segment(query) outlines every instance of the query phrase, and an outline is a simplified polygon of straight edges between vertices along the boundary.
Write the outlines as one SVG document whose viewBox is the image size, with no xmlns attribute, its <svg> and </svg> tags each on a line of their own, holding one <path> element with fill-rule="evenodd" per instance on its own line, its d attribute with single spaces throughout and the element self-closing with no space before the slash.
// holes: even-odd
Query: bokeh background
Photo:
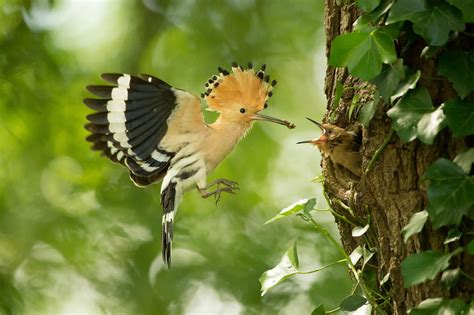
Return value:
<svg viewBox="0 0 474 315">
<path fill-rule="evenodd" d="M 350 291 L 350 281 L 344 266 L 337 266 L 312 275 L 298 276 L 276 287 L 261 298 L 258 279 L 262 273 L 276 265 L 287 248 L 297 239 L 302 269 L 310 270 L 341 258 L 333 247 L 307 224 L 294 216 L 265 226 L 265 221 L 298 199 L 316 197 L 322 207 L 321 186 L 310 181 L 320 173 L 318 150 L 294 143 L 317 136 L 317 131 L 304 117 L 321 118 L 325 107 L 323 82 L 326 64 L 323 19 L 323 1 L 303 0 L 292 1 L 238 0 L 207 1 L 115 0 L 0 0 L 0 314 L 308 314 L 321 302 L 330 310 Z M 233 60 L 245 65 L 250 60 L 256 65 L 267 64 L 267 72 L 279 82 L 265 113 L 290 120 L 298 126 L 293 130 L 267 123 L 259 123 L 212 175 L 211 179 L 222 177 L 238 181 L 241 189 L 237 195 L 224 195 L 217 207 L 212 199 L 202 200 L 196 192 L 187 193 L 180 207 L 176 222 L 172 270 L 165 268 L 161 260 L 159 185 L 143 189 L 136 188 L 129 180 L 126 170 L 90 151 L 83 126 L 88 110 L 81 101 L 87 94 L 84 85 L 100 83 L 98 75 L 103 72 L 151 73 L 176 86 L 198 94 L 204 91 L 204 82 L 217 71 L 217 65 L 228 69 Z M 318 212 L 315 217 L 337 235 L 333 220 L 326 213 Z M 206 112 L 206 120 L 211 123 L 216 117 L 216 113 Z"/>
</svg>

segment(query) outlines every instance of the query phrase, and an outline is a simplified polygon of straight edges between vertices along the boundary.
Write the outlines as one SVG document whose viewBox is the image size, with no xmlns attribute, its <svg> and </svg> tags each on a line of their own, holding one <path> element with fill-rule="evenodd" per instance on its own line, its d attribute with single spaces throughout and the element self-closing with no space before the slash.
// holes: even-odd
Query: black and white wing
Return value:
<svg viewBox="0 0 474 315">
<path fill-rule="evenodd" d="M 132 76 L 128 74 L 102 74 L 101 78 L 114 86 L 87 86 L 88 91 L 101 98 L 97 99 L 88 98 L 84 99 L 84 103 L 96 112 L 86 117 L 90 122 L 84 127 L 92 133 L 85 139 L 93 144 L 91 149 L 100 151 L 112 161 L 123 165 L 129 169 L 131 178 L 137 186 L 146 186 L 161 179 L 169 165 L 174 152 L 168 152 L 159 148 L 160 142 L 167 132 L 167 120 L 175 107 L 177 101 L 172 87 L 160 79 L 147 75 Z"/>
</svg>

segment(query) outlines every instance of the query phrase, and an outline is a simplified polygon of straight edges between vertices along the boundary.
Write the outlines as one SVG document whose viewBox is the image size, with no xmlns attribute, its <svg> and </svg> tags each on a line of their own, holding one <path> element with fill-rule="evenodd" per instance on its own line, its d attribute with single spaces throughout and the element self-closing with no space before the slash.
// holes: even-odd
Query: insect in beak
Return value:
<svg viewBox="0 0 474 315">
<path fill-rule="evenodd" d="M 296 128 L 295 127 L 295 125 L 289 121 L 283 120 L 269 116 L 257 113 L 252 116 L 252 120 L 258 120 L 267 121 L 283 125 L 290 129 Z"/>
</svg>

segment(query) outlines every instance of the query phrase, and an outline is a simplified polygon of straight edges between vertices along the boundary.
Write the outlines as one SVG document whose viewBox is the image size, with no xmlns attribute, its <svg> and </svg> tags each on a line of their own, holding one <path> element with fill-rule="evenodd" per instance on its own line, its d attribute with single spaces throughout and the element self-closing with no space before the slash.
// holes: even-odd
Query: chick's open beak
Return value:
<svg viewBox="0 0 474 315">
<path fill-rule="evenodd" d="M 307 117 L 307 119 L 311 122 L 315 124 L 321 129 L 322 133 L 320 137 L 318 139 L 308 140 L 297 142 L 297 144 L 301 144 L 308 143 L 315 145 L 321 144 L 322 143 L 327 142 L 328 139 L 326 135 L 326 129 L 318 122 L 312 119 Z"/>
<path fill-rule="evenodd" d="M 258 120 L 267 121 L 283 125 L 290 129 L 296 128 L 294 127 L 296 126 L 292 123 L 288 121 L 279 119 L 269 116 L 257 113 L 252 116 L 252 120 Z"/>
</svg>

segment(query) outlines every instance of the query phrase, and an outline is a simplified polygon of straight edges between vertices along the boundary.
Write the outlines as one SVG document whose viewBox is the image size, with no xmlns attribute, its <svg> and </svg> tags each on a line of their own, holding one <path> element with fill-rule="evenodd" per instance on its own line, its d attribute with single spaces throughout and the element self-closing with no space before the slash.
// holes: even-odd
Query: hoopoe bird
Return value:
<svg viewBox="0 0 474 315">
<path fill-rule="evenodd" d="M 297 144 L 308 143 L 318 147 L 324 157 L 329 159 L 334 163 L 342 166 L 353 174 L 360 178 L 361 174 L 361 164 L 362 158 L 359 151 L 361 143 L 360 134 L 347 130 L 331 124 L 321 124 L 310 118 L 306 118 L 311 122 L 318 126 L 322 132 L 318 139 L 308 140 L 298 142 Z"/>
<path fill-rule="evenodd" d="M 85 139 L 92 143 L 92 149 L 97 150 L 113 162 L 120 164 L 127 168 L 131 179 L 136 186 L 145 187 L 161 181 L 162 231 L 162 254 L 164 262 L 170 267 L 173 235 L 173 221 L 184 192 L 195 187 L 203 198 L 214 196 L 218 202 L 221 192 L 234 193 L 238 188 L 237 183 L 226 179 L 218 179 L 207 185 L 207 177 L 249 131 L 256 120 L 268 121 L 294 128 L 290 122 L 258 113 L 267 107 L 267 100 L 271 97 L 276 81 L 265 75 L 265 64 L 256 72 L 250 62 L 247 70 L 233 62 L 231 72 L 218 67 L 219 74 L 206 81 L 206 92 L 201 95 L 207 103 L 210 110 L 217 111 L 220 115 L 214 123 L 206 125 L 201 110 L 199 97 L 187 91 L 173 87 L 160 79 L 146 74 L 135 76 L 127 74 L 102 74 L 100 78 L 114 85 L 110 86 L 93 85 L 86 87 L 88 91 L 101 98 L 86 98 L 83 103 L 96 112 L 87 116 L 89 123 L 84 126 L 91 134 Z"/>
</svg>

